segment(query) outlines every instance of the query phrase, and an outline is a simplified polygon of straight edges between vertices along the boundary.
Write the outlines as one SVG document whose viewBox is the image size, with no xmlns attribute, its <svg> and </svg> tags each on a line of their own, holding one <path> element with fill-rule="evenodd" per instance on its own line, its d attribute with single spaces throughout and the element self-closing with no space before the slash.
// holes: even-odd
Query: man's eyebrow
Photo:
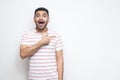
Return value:
<svg viewBox="0 0 120 80">
<path fill-rule="evenodd" d="M 46 13 L 42 13 L 46 15 L 48 14 Z"/>
<path fill-rule="evenodd" d="M 41 15 L 38 13 L 36 13 L 36 15 Z"/>
</svg>

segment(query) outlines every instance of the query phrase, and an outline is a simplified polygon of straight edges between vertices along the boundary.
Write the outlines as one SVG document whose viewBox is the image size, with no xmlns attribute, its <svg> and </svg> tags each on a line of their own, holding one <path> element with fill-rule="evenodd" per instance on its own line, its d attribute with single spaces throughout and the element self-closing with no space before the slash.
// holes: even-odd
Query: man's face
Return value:
<svg viewBox="0 0 120 80">
<path fill-rule="evenodd" d="M 37 27 L 41 30 L 45 29 L 47 25 L 49 20 L 49 16 L 48 16 L 47 12 L 43 11 L 37 11 L 34 17 L 34 20 Z"/>
</svg>

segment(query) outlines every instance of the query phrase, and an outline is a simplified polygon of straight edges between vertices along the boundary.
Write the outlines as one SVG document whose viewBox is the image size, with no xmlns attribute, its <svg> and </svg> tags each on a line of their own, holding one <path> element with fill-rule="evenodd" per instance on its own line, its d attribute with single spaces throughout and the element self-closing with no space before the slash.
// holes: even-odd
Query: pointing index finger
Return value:
<svg viewBox="0 0 120 80">
<path fill-rule="evenodd" d="M 57 36 L 48 36 L 51 38 L 55 38 Z"/>
</svg>

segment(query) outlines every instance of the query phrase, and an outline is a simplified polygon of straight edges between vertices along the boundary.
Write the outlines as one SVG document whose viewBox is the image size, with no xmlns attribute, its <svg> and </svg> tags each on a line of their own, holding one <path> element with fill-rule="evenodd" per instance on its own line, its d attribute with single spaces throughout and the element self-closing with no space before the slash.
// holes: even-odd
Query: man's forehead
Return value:
<svg viewBox="0 0 120 80">
<path fill-rule="evenodd" d="M 42 10 L 40 10 L 35 13 L 37 14 L 41 14 L 39 13 L 43 14 L 47 14 L 47 12 Z"/>
</svg>

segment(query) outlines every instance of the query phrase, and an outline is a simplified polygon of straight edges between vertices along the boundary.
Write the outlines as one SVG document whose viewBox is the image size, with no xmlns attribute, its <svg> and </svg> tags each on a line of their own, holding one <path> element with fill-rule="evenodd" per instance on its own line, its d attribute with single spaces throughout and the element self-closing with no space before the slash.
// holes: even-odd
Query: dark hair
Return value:
<svg viewBox="0 0 120 80">
<path fill-rule="evenodd" d="M 36 9 L 34 13 L 35 15 L 37 11 L 43 11 L 47 12 L 48 16 L 49 14 L 49 13 L 48 9 L 47 9 L 43 7 L 40 7 Z"/>
</svg>

